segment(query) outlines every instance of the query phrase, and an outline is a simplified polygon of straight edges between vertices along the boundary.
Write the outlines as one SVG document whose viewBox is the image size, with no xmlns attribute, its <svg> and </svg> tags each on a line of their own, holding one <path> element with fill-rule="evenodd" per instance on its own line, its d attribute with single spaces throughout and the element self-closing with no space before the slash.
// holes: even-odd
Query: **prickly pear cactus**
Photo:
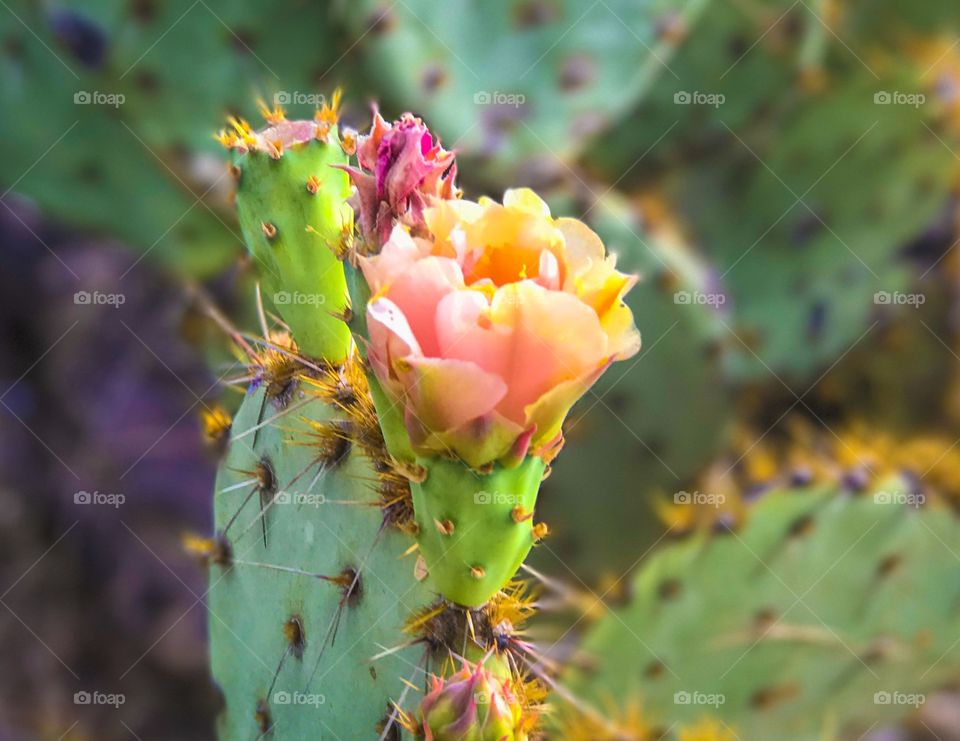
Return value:
<svg viewBox="0 0 960 741">
<path fill-rule="evenodd" d="M 738 377 L 768 378 L 771 370 L 785 377 L 809 376 L 849 349 L 870 328 L 872 319 L 893 297 L 909 293 L 909 267 L 901 257 L 901 246 L 919 235 L 944 207 L 957 164 L 943 149 L 950 136 L 943 131 L 940 142 L 931 132 L 933 123 L 906 105 L 875 105 L 876 80 L 854 81 L 828 94 L 829 102 L 799 114 L 782 133 L 775 149 L 764 157 L 769 167 L 757 169 L 742 193 L 743 220 L 724 219 L 726 227 L 713 233 L 716 258 L 730 292 L 736 316 L 732 326 L 744 350 L 731 369 Z M 862 172 L 872 172 L 871 187 L 862 187 Z M 809 350 L 799 358 L 794 350 L 800 343 Z M 893 151 L 908 151 L 910 156 L 890 157 Z M 719 217 L 709 221 L 717 227 Z"/>
<path fill-rule="evenodd" d="M 689 37 L 668 63 L 673 73 L 663 74 L 629 114 L 604 137 L 597 139 L 584 158 L 586 168 L 624 186 L 642 179 L 656 163 L 667 163 L 679 153 L 712 152 L 711 144 L 729 137 L 729 127 L 735 130 L 754 122 L 759 110 L 787 106 L 795 97 L 781 92 L 795 88 L 799 51 L 788 30 L 821 25 L 807 9 L 784 0 L 765 0 L 749 12 L 731 3 L 709 2 Z M 643 156 L 644 167 L 626 168 Z"/>
<path fill-rule="evenodd" d="M 347 309 L 347 291 L 344 273 L 334 250 L 352 228 L 352 209 L 345 203 L 350 194 L 349 178 L 340 168 L 348 162 L 336 125 L 339 91 L 335 100 L 321 110 L 316 121 L 287 121 L 280 108 L 269 114 L 271 125 L 261 132 L 254 132 L 242 121 L 233 121 L 234 130 L 221 133 L 223 143 L 238 153 L 232 170 L 237 183 L 237 211 L 244 236 L 269 298 L 308 356 L 340 361 L 348 355 L 351 335 L 344 321 L 330 321 Z"/>
<path fill-rule="evenodd" d="M 379 76 L 387 76 L 383 89 L 391 98 L 429 117 L 432 125 L 463 152 L 476 157 L 495 157 L 500 176 L 524 163 L 561 169 L 556 160 L 569 160 L 593 137 L 617 121 L 659 76 L 667 75 L 672 52 L 695 23 L 705 2 L 698 0 L 657 0 L 648 3 L 612 2 L 586 7 L 573 2 L 545 2 L 537 0 L 479 6 L 469 2 L 421 2 L 415 7 L 367 0 L 349 8 L 347 21 L 356 32 L 371 29 L 367 58 Z"/>
<path fill-rule="evenodd" d="M 342 52 L 336 47 L 342 34 L 329 20 L 326 6 L 288 2 L 269 4 L 190 1 L 138 2 L 68 0 L 54 4 L 20 3 L 0 16 L 0 108 L 27 112 L 31 115 L 4 116 L 0 124 L 0 152 L 6 165 L 2 184 L 34 199 L 51 216 L 85 228 L 108 232 L 181 274 L 209 276 L 243 251 L 227 198 L 231 181 L 208 130 L 226 114 L 252 115 L 255 95 L 296 103 L 303 97 L 305 113 L 322 99 L 314 94 L 315 76 L 329 70 Z"/>
<path fill-rule="evenodd" d="M 284 407 L 265 385 L 249 393 L 234 420 L 229 451 L 218 476 L 214 506 L 217 537 L 224 555 L 211 563 L 208 599 L 212 673 L 226 700 L 217 728 L 221 739 L 255 738 L 269 733 L 275 738 L 377 737 L 378 725 L 390 722 L 391 703 L 406 696 L 404 680 L 421 684 L 423 650 L 418 645 L 403 647 L 405 621 L 433 597 L 414 577 L 414 558 L 403 558 L 412 541 L 392 523 L 376 485 L 384 486 L 384 473 L 376 470 L 363 450 L 344 439 L 317 431 L 349 423 L 326 402 L 296 381 Z M 400 734 L 395 719 L 392 733 Z"/>
<path fill-rule="evenodd" d="M 358 737 L 373 731 L 383 739 L 400 739 L 403 731 L 441 741 L 453 741 L 462 730 L 479 738 L 524 740 L 536 723 L 543 691 L 520 633 L 533 608 L 525 586 L 511 580 L 540 530 L 530 521 L 545 463 L 539 456 L 504 469 L 492 464 L 478 473 L 451 459 L 407 459 L 409 444 L 388 450 L 387 441 L 396 439 L 392 410 L 347 329 L 366 327 L 367 314 L 349 307 L 343 258 L 356 285 L 353 221 L 344 166 L 358 141 L 337 135 L 336 98 L 311 121 L 287 121 L 281 109 L 267 110 L 268 126 L 257 132 L 238 119 L 218 138 L 236 154 L 237 204 L 249 249 L 290 332 L 268 332 L 262 306 L 263 340 L 231 334 L 246 356 L 248 393 L 231 427 L 229 451 L 218 480 L 215 502 L 216 536 L 189 542 L 211 564 L 210 625 L 213 672 L 227 703 L 218 728 L 223 739 L 254 734 L 279 738 Z M 409 117 L 393 128 L 378 120 L 386 151 L 425 156 L 423 124 Z M 364 190 L 372 174 L 348 168 L 363 194 L 378 199 L 395 192 L 381 187 Z M 319 300 L 290 303 L 276 298 L 294 292 Z M 442 157 L 429 164 L 443 173 L 450 164 Z M 212 414 L 207 428 L 222 430 L 222 421 Z M 409 192 L 389 203 L 406 208 Z M 492 698 L 478 711 L 481 693 Z M 361 224 L 376 226 L 367 211 Z M 417 709 L 419 685 L 426 697 Z"/>
<path fill-rule="evenodd" d="M 512 469 L 499 468 L 491 473 L 465 477 L 460 463 L 439 460 L 430 462 L 428 477 L 421 483 L 411 484 L 417 523 L 419 548 L 430 571 L 432 582 L 440 592 L 455 603 L 475 607 L 483 604 L 515 575 L 537 538 L 533 517 L 537 492 L 544 473 L 545 464 L 538 458 L 533 458 Z"/>
<path fill-rule="evenodd" d="M 710 714 L 742 738 L 783 738 L 812 741 L 828 730 L 865 732 L 871 724 L 907 715 L 933 691 L 956 678 L 956 663 L 944 660 L 953 647 L 957 617 L 957 550 L 960 545 L 960 528 L 952 511 L 917 509 L 917 495 L 896 479 L 861 496 L 839 495 L 832 487 L 786 490 L 766 495 L 750 514 L 743 531 L 701 536 L 658 552 L 634 577 L 629 604 L 596 623 L 582 645 L 582 664 L 566 678 L 571 690 L 601 708 L 613 701 L 624 711 L 638 703 L 651 724 L 667 727 L 674 721 L 689 722 Z"/>
</svg>

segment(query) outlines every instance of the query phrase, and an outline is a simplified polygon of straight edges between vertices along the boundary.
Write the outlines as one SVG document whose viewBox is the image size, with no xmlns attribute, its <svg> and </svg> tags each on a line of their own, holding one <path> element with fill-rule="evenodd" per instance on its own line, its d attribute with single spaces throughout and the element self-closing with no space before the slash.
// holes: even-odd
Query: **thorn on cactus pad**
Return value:
<svg viewBox="0 0 960 741">
<path fill-rule="evenodd" d="M 655 660 L 648 664 L 643 673 L 645 677 L 652 679 L 656 679 L 663 676 L 666 671 L 665 665 L 660 660 Z"/>
<path fill-rule="evenodd" d="M 877 567 L 877 578 L 882 579 L 888 577 L 899 567 L 903 560 L 903 558 L 900 554 L 894 553 L 884 558 Z"/>
<path fill-rule="evenodd" d="M 271 712 L 268 703 L 266 699 L 260 699 L 257 702 L 254 714 L 254 719 L 261 734 L 265 735 L 271 731 L 273 725 Z"/>
<path fill-rule="evenodd" d="M 363 581 L 360 572 L 351 567 L 347 567 L 340 574 L 337 583 L 341 584 L 342 598 L 342 603 L 350 607 L 356 607 L 361 599 L 363 594 Z"/>
<path fill-rule="evenodd" d="M 356 131 L 344 126 L 341 141 L 341 147 L 345 154 L 352 156 L 356 153 L 358 144 L 358 136 Z"/>
<path fill-rule="evenodd" d="M 750 703 L 755 709 L 762 710 L 767 710 L 778 704 L 789 700 L 795 697 L 799 694 L 799 687 L 795 684 L 788 684 L 786 685 L 763 688 L 755 692 L 751 698 Z"/>
<path fill-rule="evenodd" d="M 812 516 L 808 515 L 804 515 L 793 522 L 789 529 L 789 536 L 792 538 L 798 538 L 805 537 L 813 531 L 814 527 L 814 520 Z"/>
<path fill-rule="evenodd" d="M 201 412 L 201 421 L 205 440 L 209 446 L 223 453 L 228 442 L 232 424 L 232 417 L 221 405 L 216 404 L 212 407 L 205 407 Z"/>
<path fill-rule="evenodd" d="M 262 232 L 267 239 L 267 240 L 272 241 L 276 238 L 278 232 L 277 228 L 274 224 L 267 222 L 261 222 L 261 228 Z"/>
<path fill-rule="evenodd" d="M 418 555 L 417 559 L 414 566 L 414 577 L 416 581 L 421 582 L 428 578 L 429 574 L 426 563 L 422 555 Z"/>
<path fill-rule="evenodd" d="M 678 579 L 667 579 L 661 583 L 658 592 L 661 599 L 665 601 L 671 601 L 677 598 L 682 592 L 682 585 Z"/>
<path fill-rule="evenodd" d="M 312 195 L 316 195 L 320 189 L 322 183 L 318 177 L 312 174 L 308 179 L 306 183 L 306 189 L 308 193 Z"/>
<path fill-rule="evenodd" d="M 268 457 L 263 457 L 256 467 L 255 474 L 258 482 L 256 490 L 259 492 L 260 506 L 260 516 L 264 548 L 267 544 L 266 509 L 274 499 L 277 489 L 276 478 L 273 466 Z"/>
<path fill-rule="evenodd" d="M 481 565 L 475 565 L 470 568 L 470 573 L 472 578 L 479 581 L 483 579 L 486 575 L 486 571 Z"/>
<path fill-rule="evenodd" d="M 760 636 L 765 635 L 777 623 L 778 619 L 776 611 L 771 608 L 765 608 L 757 612 L 753 619 L 753 630 Z"/>
<path fill-rule="evenodd" d="M 550 534 L 550 529 L 546 522 L 541 522 L 534 525 L 531 532 L 532 538 L 535 543 L 540 541 Z"/>
<path fill-rule="evenodd" d="M 526 509 L 520 505 L 518 505 L 512 510 L 511 515 L 513 521 L 519 524 L 532 518 L 534 513 Z"/>
<path fill-rule="evenodd" d="M 277 103 L 272 109 L 261 99 L 257 101 L 258 109 L 265 122 L 271 125 L 277 125 L 287 120 L 284 109 Z"/>
<path fill-rule="evenodd" d="M 420 737 L 420 728 L 413 718 L 396 703 L 389 701 L 385 714 L 378 722 L 375 728 L 379 741 L 402 741 L 402 729 L 406 729 L 413 737 Z"/>
<path fill-rule="evenodd" d="M 268 494 L 272 495 L 276 490 L 276 479 L 272 463 L 269 458 L 263 457 L 257 464 L 255 470 L 255 475 L 257 482 L 257 486 L 262 494 Z"/>
<path fill-rule="evenodd" d="M 267 152 L 273 160 L 278 160 L 283 156 L 284 150 L 284 143 L 282 139 L 276 139 L 265 143 L 266 150 Z"/>
<path fill-rule="evenodd" d="M 199 536 L 195 534 L 187 533 L 181 536 L 181 542 L 184 549 L 187 553 L 196 557 L 205 563 L 211 563 L 221 566 L 229 566 L 232 562 L 232 547 L 228 539 L 222 534 L 218 534 L 214 537 L 210 538 Z"/>
<path fill-rule="evenodd" d="M 342 97 L 342 89 L 338 87 L 334 90 L 330 103 L 324 102 L 321 107 L 315 114 L 315 121 L 326 124 L 330 126 L 334 125 L 338 122 Z"/>
<path fill-rule="evenodd" d="M 290 651 L 293 656 L 298 659 L 302 659 L 303 651 L 306 644 L 304 625 L 302 618 L 298 615 L 293 615 L 284 623 L 283 630 L 283 634 L 289 646 Z"/>
<path fill-rule="evenodd" d="M 451 536 L 455 531 L 455 525 L 450 519 L 446 519 L 444 520 L 434 520 L 434 523 L 438 532 L 445 536 Z"/>
</svg>

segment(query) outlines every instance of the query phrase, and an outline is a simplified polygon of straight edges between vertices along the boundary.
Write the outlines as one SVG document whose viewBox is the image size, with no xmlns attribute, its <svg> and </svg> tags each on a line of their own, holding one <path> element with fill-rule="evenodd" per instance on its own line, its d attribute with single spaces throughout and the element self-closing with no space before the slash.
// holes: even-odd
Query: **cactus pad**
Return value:
<svg viewBox="0 0 960 741">
<path fill-rule="evenodd" d="M 661 550 L 636 575 L 629 605 L 602 619 L 587 637 L 582 649 L 589 668 L 572 673 L 568 680 L 575 691 L 601 706 L 614 698 L 623 709 L 638 701 L 656 723 L 691 722 L 706 711 L 718 717 L 742 738 L 818 739 L 826 728 L 865 731 L 870 724 L 907 715 L 915 707 L 899 698 L 921 698 L 957 677 L 956 660 L 951 658 L 957 618 L 957 549 L 960 544 L 960 528 L 952 512 L 904 506 L 911 493 L 895 480 L 869 494 L 851 497 L 828 487 L 770 493 L 756 505 L 743 532 L 701 537 Z M 698 698 L 714 699 L 708 708 Z"/>
</svg>

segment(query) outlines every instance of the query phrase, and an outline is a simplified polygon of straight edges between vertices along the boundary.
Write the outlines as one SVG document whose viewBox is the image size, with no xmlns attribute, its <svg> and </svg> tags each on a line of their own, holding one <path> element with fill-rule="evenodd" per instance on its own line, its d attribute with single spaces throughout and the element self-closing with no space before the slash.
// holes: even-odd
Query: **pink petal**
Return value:
<svg viewBox="0 0 960 741">
<path fill-rule="evenodd" d="M 368 356 L 378 377 L 387 385 L 397 378 L 394 369 L 397 360 L 422 355 L 420 347 L 407 321 L 399 307 L 387 298 L 379 298 L 369 303 L 367 309 L 367 320 L 370 339 L 370 348 Z"/>
<path fill-rule="evenodd" d="M 498 291 L 493 300 L 491 316 L 494 327 L 511 329 L 511 339 L 505 365 L 500 374 L 507 382 L 509 391 L 497 409 L 509 418 L 522 424 L 526 422 L 526 407 L 535 402 L 552 388 L 565 381 L 576 379 L 592 371 L 606 359 L 608 343 L 607 337 L 595 312 L 570 294 L 549 291 L 531 280 L 506 285 Z M 540 433 L 547 434 L 548 430 L 541 426 Z"/>
<path fill-rule="evenodd" d="M 460 268 L 453 259 L 432 256 L 418 260 L 405 271 L 393 277 L 385 287 L 387 297 L 403 312 L 425 356 L 435 357 L 440 355 L 435 321 L 438 305 L 444 297 L 463 287 L 463 276 Z"/>
<path fill-rule="evenodd" d="M 442 357 L 469 361 L 492 373 L 501 376 L 506 369 L 509 355 L 510 329 L 506 327 L 494 327 L 489 319 L 490 305 L 485 293 L 476 290 L 454 292 L 444 297 L 438 305 L 435 319 L 439 352 Z"/>
<path fill-rule="evenodd" d="M 359 256 L 359 264 L 372 293 L 377 294 L 387 286 L 398 276 L 412 267 L 421 256 L 421 252 L 413 239 L 403 227 L 398 225 L 393 228 L 389 240 L 385 242 L 379 254 L 369 257 Z"/>
<path fill-rule="evenodd" d="M 406 391 L 410 409 L 424 428 L 439 433 L 459 428 L 474 420 L 490 413 L 506 393 L 506 384 L 502 379 L 469 362 L 432 358 L 412 357 L 399 364 L 398 375 Z"/>
</svg>

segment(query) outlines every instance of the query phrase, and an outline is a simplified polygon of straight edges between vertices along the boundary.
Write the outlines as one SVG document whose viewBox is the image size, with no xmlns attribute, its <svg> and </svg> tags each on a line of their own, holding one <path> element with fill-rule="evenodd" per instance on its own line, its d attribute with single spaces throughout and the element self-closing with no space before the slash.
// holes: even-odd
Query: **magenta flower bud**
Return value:
<svg viewBox="0 0 960 741">
<path fill-rule="evenodd" d="M 417 235 L 424 227 L 423 211 L 434 199 L 453 199 L 459 194 L 454 183 L 456 168 L 454 152 L 444 150 L 422 120 L 407 112 L 396 122 L 388 124 L 376 110 L 370 133 L 361 137 L 357 150 L 359 168 L 346 168 L 358 190 L 354 205 L 359 215 L 359 224 L 364 237 L 375 251 L 388 239 L 395 223 L 403 223 Z"/>
</svg>

